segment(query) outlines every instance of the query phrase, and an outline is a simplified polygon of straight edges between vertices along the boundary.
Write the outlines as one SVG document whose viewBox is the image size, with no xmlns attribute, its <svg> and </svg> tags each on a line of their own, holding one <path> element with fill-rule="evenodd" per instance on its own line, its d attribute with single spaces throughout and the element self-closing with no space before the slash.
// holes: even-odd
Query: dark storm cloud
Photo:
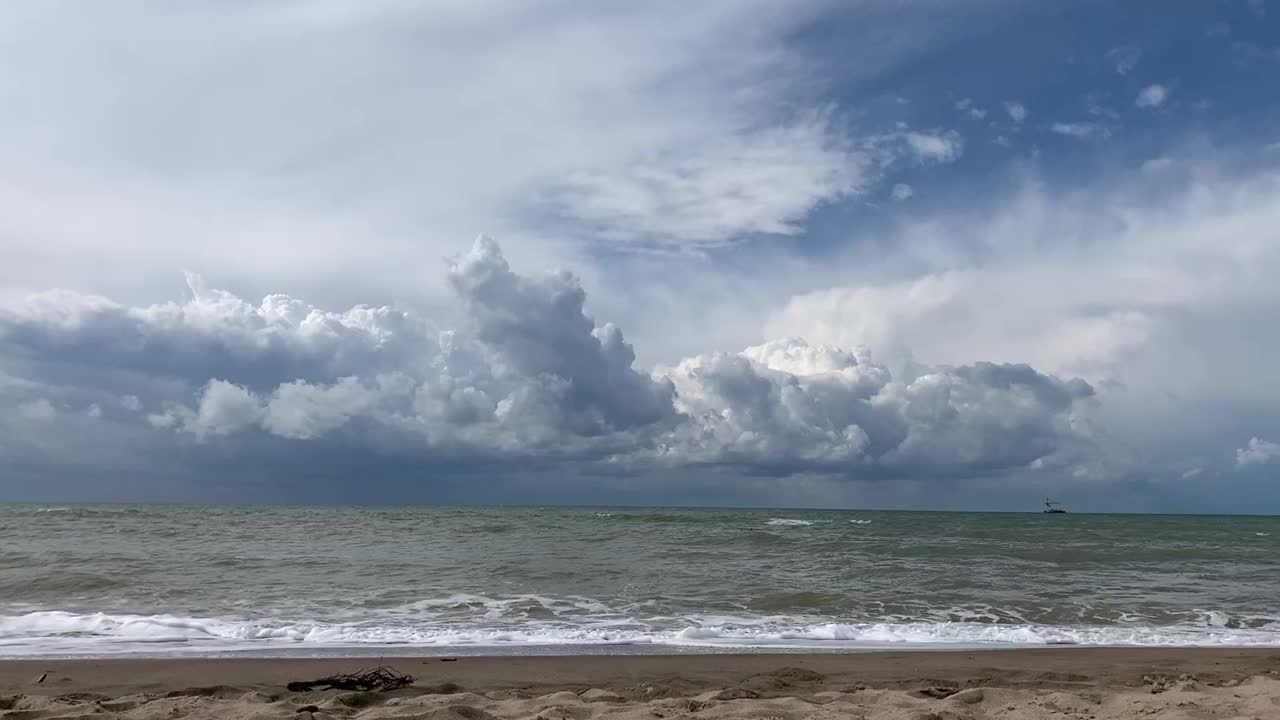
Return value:
<svg viewBox="0 0 1280 720">
<path fill-rule="evenodd" d="M 1072 426 L 1072 414 L 1093 392 L 1082 380 L 1063 381 L 1022 365 L 977 364 L 955 367 L 918 367 L 899 377 L 852 351 L 783 338 L 738 353 L 695 356 L 649 373 L 635 368 L 633 349 L 613 325 L 598 326 L 584 311 L 586 295 L 574 276 L 564 272 L 529 278 L 513 272 L 495 243 L 482 237 L 470 252 L 450 264 L 447 277 L 466 318 L 459 330 L 438 332 L 426 321 L 384 306 L 330 313 L 278 294 L 254 305 L 191 280 L 192 295 L 183 303 L 134 308 L 68 292 L 42 295 L 0 310 L 4 452 L 30 469 L 45 455 L 64 473 L 148 464 L 183 467 L 175 475 L 199 476 L 209 468 L 231 465 L 289 467 L 280 477 L 331 476 L 322 467 L 339 447 L 344 457 L 368 457 L 368 468 L 421 466 L 457 476 L 461 467 L 550 468 L 636 476 L 688 467 L 725 467 L 760 477 L 814 472 L 857 478 L 901 476 L 962 477 L 1003 473 L 1084 443 Z M 74 446 L 52 440 L 68 433 L 80 439 Z M 131 447 L 128 455 L 107 448 Z"/>
</svg>

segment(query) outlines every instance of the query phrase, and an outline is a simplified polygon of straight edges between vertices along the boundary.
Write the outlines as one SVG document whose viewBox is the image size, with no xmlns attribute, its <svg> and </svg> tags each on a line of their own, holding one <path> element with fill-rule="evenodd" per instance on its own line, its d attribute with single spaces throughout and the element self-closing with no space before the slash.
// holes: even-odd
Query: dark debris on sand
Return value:
<svg viewBox="0 0 1280 720">
<path fill-rule="evenodd" d="M 411 685 L 414 681 L 413 677 L 386 666 L 351 674 L 339 674 L 311 681 L 295 681 L 287 684 L 287 690 L 294 692 L 303 692 L 315 690 L 340 690 L 368 692 L 372 691 L 381 692 L 394 690 Z"/>
</svg>

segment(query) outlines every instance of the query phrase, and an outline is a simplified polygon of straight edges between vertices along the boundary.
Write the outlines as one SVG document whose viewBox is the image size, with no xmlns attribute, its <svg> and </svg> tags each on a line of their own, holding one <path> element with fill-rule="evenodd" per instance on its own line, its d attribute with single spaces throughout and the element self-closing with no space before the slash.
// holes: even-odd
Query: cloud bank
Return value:
<svg viewBox="0 0 1280 720">
<path fill-rule="evenodd" d="M 446 276 L 464 320 L 459 327 L 441 331 L 428 320 L 390 307 L 325 311 L 291 297 L 272 294 L 255 305 L 189 277 L 189 296 L 181 302 L 135 307 L 68 291 L 45 293 L 0 308 L 0 421 L 7 431 L 0 452 L 23 458 L 49 451 L 44 440 L 61 431 L 124 438 L 149 455 L 173 458 L 194 450 L 248 463 L 264 448 L 336 445 L 374 457 L 390 448 L 418 463 L 469 457 L 517 468 L 530 462 L 567 462 L 587 471 L 731 467 L 753 475 L 788 476 L 814 472 L 857 479 L 991 477 L 1088 449 L 1078 418 L 1096 393 L 1087 382 L 1046 375 L 1026 365 L 980 362 L 951 366 L 916 365 L 896 372 L 871 360 L 868 351 L 810 344 L 799 338 L 776 339 L 735 353 L 706 353 L 648 371 L 636 367 L 634 350 L 617 326 L 596 323 L 586 310 L 586 293 L 572 274 L 521 275 L 513 271 L 496 243 L 482 236 L 468 253 L 450 262 Z"/>
</svg>

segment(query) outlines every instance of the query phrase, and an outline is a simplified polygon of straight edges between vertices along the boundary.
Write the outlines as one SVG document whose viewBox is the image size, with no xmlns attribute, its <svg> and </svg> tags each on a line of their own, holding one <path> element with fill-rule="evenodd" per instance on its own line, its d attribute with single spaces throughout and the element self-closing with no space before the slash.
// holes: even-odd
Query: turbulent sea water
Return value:
<svg viewBox="0 0 1280 720">
<path fill-rule="evenodd" d="M 1043 644 L 1280 646 L 1280 518 L 1238 517 L 925 513 L 828 511 L 539 508 L 324 508 L 113 506 L 0 506 L 0 656 L 212 653 L 302 654 L 708 651 L 1034 646 Z"/>
</svg>

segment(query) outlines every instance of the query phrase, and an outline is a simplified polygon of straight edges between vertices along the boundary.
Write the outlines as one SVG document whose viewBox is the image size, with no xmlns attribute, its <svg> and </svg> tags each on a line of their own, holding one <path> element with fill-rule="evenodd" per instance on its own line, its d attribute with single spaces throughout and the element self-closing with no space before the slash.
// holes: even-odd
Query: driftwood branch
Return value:
<svg viewBox="0 0 1280 720">
<path fill-rule="evenodd" d="M 386 666 L 350 674 L 339 674 L 312 681 L 299 681 L 291 682 L 286 686 L 289 691 L 298 692 L 317 690 L 389 691 L 410 685 L 414 682 L 414 678 Z"/>
</svg>

